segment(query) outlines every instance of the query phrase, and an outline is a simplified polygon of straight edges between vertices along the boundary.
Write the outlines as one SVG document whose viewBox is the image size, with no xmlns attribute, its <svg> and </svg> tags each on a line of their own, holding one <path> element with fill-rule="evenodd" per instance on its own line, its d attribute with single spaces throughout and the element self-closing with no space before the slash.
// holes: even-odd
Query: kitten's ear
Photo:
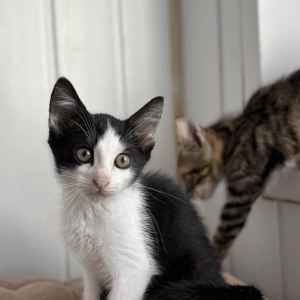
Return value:
<svg viewBox="0 0 300 300">
<path fill-rule="evenodd" d="M 150 152 L 153 148 L 155 143 L 154 139 L 154 135 L 158 126 L 161 116 L 163 108 L 164 101 L 163 97 L 156 97 L 150 101 L 138 111 L 130 117 L 127 121 L 129 128 L 131 137 L 137 141 L 139 149 L 143 152 Z"/>
<path fill-rule="evenodd" d="M 177 132 L 178 138 L 180 145 L 186 148 L 192 149 L 195 148 L 199 148 L 203 147 L 207 140 L 206 134 L 205 133 L 203 129 L 193 121 L 187 118 L 179 118 L 175 121 Z"/>
<path fill-rule="evenodd" d="M 60 77 L 56 83 L 52 92 L 50 101 L 49 118 L 49 128 L 57 134 L 64 134 L 68 130 L 74 127 L 76 120 L 80 119 L 80 115 L 87 111 L 84 105 L 81 101 L 74 88 L 70 81 L 63 77 Z"/>
</svg>

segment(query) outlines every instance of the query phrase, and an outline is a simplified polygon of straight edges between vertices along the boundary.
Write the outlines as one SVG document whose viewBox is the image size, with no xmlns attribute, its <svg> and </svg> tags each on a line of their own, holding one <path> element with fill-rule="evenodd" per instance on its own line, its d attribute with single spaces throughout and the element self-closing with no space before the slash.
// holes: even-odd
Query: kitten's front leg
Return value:
<svg viewBox="0 0 300 300">
<path fill-rule="evenodd" d="M 262 192 L 263 190 L 262 186 L 253 184 L 251 186 L 251 181 L 252 177 L 245 176 L 242 180 L 248 180 L 248 184 L 250 181 L 249 187 L 238 180 L 232 185 L 229 181 L 228 188 L 228 197 L 226 202 L 222 210 L 218 226 L 215 233 L 213 237 L 212 244 L 216 251 L 217 257 L 221 263 L 226 257 L 235 239 L 243 228 L 246 222 L 249 213 L 254 202 Z"/>
<path fill-rule="evenodd" d="M 99 300 L 100 298 L 101 288 L 99 280 L 93 273 L 86 269 L 85 269 L 83 273 L 84 281 L 84 287 L 83 300 Z"/>
<path fill-rule="evenodd" d="M 108 300 L 142 300 L 144 294 L 146 290 L 151 277 L 148 273 L 143 270 L 139 272 L 130 272 L 124 273 L 124 272 L 115 278 L 112 283 L 110 292 L 109 293 Z"/>
</svg>

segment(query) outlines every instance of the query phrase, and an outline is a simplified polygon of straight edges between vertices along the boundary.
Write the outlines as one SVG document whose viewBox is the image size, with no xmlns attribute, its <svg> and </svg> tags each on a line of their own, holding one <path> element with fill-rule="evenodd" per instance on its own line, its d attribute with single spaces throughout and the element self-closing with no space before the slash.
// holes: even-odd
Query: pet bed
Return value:
<svg viewBox="0 0 300 300">
<path fill-rule="evenodd" d="M 0 278 L 0 299 L 3 300 L 81 300 L 81 296 L 83 291 L 83 285 L 82 278 L 78 278 L 72 279 L 66 282 L 61 282 L 56 280 L 52 280 L 43 278 L 31 278 L 17 279 L 9 280 Z M 229 274 L 224 272 L 223 275 L 225 279 L 229 284 L 233 284 L 242 285 L 243 283 Z"/>
</svg>

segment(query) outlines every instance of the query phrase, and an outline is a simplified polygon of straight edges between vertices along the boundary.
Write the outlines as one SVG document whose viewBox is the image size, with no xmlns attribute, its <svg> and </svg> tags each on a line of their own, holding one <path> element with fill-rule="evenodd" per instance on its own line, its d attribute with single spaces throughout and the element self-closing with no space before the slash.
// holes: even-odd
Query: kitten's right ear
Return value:
<svg viewBox="0 0 300 300">
<path fill-rule="evenodd" d="M 81 101 L 74 88 L 70 81 L 63 77 L 58 79 L 55 85 L 51 95 L 49 113 L 49 128 L 59 135 L 64 134 L 68 130 L 73 128 L 77 119 L 80 119 L 80 115 L 81 115 L 87 111 L 84 105 Z"/>
<path fill-rule="evenodd" d="M 191 119 L 185 118 L 179 118 L 175 121 L 177 132 L 178 138 L 180 145 L 188 149 L 200 148 L 204 145 L 207 140 L 207 138 L 205 133 L 203 129 L 193 121 Z"/>
<path fill-rule="evenodd" d="M 163 97 L 156 97 L 150 101 L 134 114 L 126 121 L 128 124 L 130 131 L 130 135 L 137 143 L 139 148 L 142 152 L 150 154 L 153 148 L 155 143 L 154 139 L 154 135 L 158 126 L 162 113 L 164 101 Z"/>
</svg>

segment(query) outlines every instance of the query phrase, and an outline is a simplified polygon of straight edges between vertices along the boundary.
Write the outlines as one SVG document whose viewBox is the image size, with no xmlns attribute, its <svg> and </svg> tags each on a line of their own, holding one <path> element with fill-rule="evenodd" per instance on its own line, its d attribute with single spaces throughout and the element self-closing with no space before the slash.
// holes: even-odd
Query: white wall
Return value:
<svg viewBox="0 0 300 300">
<path fill-rule="evenodd" d="M 47 144 L 47 125 L 49 97 L 54 80 L 53 68 L 49 63 L 49 44 L 48 21 L 44 4 L 40 1 L 13 1 L 2 3 L 0 12 L 1 44 L 1 54 L 0 58 L 1 72 L 0 89 L 1 105 L 0 114 L 1 130 L 0 137 L 1 141 L 0 198 L 0 253 L 0 268 L 1 276 L 12 277 L 25 275 L 55 277 L 62 279 L 66 276 L 65 252 L 58 233 L 58 226 L 59 220 L 58 213 L 59 199 L 56 195 L 57 189 L 53 174 L 52 160 Z"/>
<path fill-rule="evenodd" d="M 0 277 L 41 276 L 62 279 L 81 275 L 81 270 L 69 259 L 59 233 L 59 218 L 60 196 L 59 189 L 54 177 L 53 159 L 47 144 L 48 124 L 48 108 L 51 91 L 58 76 L 65 76 L 73 82 L 81 98 L 91 112 L 106 112 L 121 118 L 128 117 L 153 97 L 160 95 L 165 96 L 165 106 L 161 123 L 157 135 L 157 145 L 153 153 L 152 168 L 161 168 L 173 176 L 175 172 L 175 154 L 173 142 L 173 128 L 172 93 L 169 54 L 168 1 L 132 0 L 124 2 L 119 0 L 85 1 L 54 1 L 15 0 L 1 3 L 0 18 L 1 53 L 0 60 L 1 69 L 0 92 L 1 105 L 0 114 L 1 163 L 0 176 Z"/>
<path fill-rule="evenodd" d="M 296 0 L 288 0 L 284 1 L 274 0 L 262 0 L 258 2 L 259 4 L 259 29 L 261 64 L 261 76 L 263 84 L 267 84 L 284 76 L 296 70 L 300 69 L 300 23 L 299 19 L 300 7 L 300 2 Z M 274 216 L 279 229 L 278 234 L 278 247 L 280 255 L 281 278 L 282 292 L 281 297 L 286 300 L 299 299 L 300 295 L 300 287 L 299 283 L 300 273 L 300 238 L 299 234 L 300 222 L 300 208 L 299 169 L 291 169 L 287 168 L 277 175 L 277 178 L 272 182 L 267 190 L 269 194 L 283 199 L 290 198 L 298 201 L 299 204 L 279 202 L 273 203 L 276 209 Z"/>
<path fill-rule="evenodd" d="M 296 0 L 288 0 L 284 1 L 276 0 L 262 0 L 258 2 L 259 10 L 259 33 L 260 45 L 261 67 L 261 76 L 263 84 L 267 84 L 281 77 L 290 73 L 295 70 L 300 69 L 300 38 L 300 24 L 299 19 L 300 5 L 300 1 Z"/>
</svg>

